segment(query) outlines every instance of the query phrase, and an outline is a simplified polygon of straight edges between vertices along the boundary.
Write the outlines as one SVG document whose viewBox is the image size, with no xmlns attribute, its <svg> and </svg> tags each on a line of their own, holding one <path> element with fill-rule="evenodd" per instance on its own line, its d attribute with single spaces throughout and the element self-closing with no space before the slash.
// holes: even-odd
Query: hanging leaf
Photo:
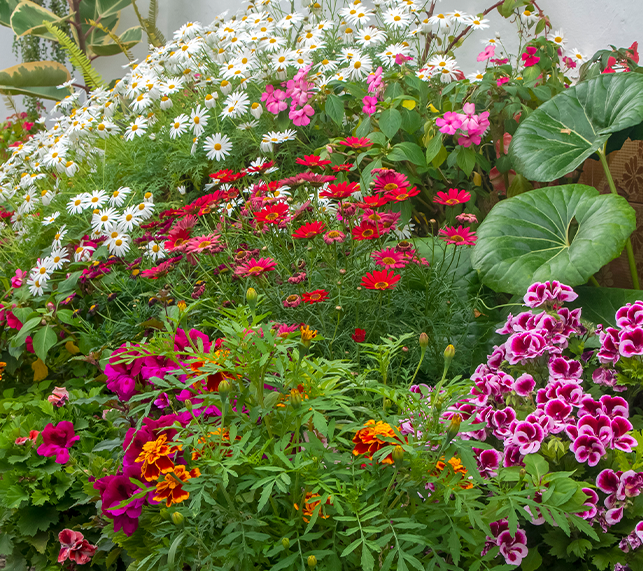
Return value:
<svg viewBox="0 0 643 571">
<path fill-rule="evenodd" d="M 46 379 L 48 375 L 48 369 L 44 362 L 39 358 L 33 362 L 31 366 L 34 373 L 33 377 L 33 381 L 36 382 Z"/>
<path fill-rule="evenodd" d="M 390 139 L 393 139 L 401 127 L 402 121 L 400 112 L 397 109 L 392 108 L 382 111 L 379 121 L 379 127 L 384 134 Z"/>
<path fill-rule="evenodd" d="M 55 345 L 57 341 L 57 336 L 52 327 L 46 325 L 36 332 L 33 338 L 33 346 L 36 354 L 44 363 L 49 349 Z"/>
<path fill-rule="evenodd" d="M 59 101 L 71 92 L 67 89 L 61 89 L 57 87 L 70 79 L 70 74 L 64 65 L 53 61 L 42 61 L 40 62 L 29 62 L 16 65 L 0 71 L 0 92 L 9 95 L 27 95 Z"/>
<path fill-rule="evenodd" d="M 341 126 L 344 115 L 344 106 L 342 100 L 337 96 L 333 94 L 329 94 L 326 101 L 325 106 L 325 111 L 328 116 L 339 126 Z"/>
<path fill-rule="evenodd" d="M 606 74 L 578 84 L 564 91 L 542 105 L 520 124 L 512 140 L 509 151 L 515 170 L 531 180 L 548 182 L 561 177 L 573 171 L 605 144 L 611 134 L 630 128 L 643 122 L 643 75 L 633 73 Z"/>
<path fill-rule="evenodd" d="M 506 200 L 496 205 L 478 229 L 478 241 L 473 251 L 472 260 L 474 268 L 480 272 L 483 283 L 496 290 L 516 294 L 523 294 L 532 282 L 556 279 L 570 286 L 583 284 L 602 267 L 621 253 L 626 240 L 636 227 L 635 213 L 624 198 L 612 194 L 600 195 L 596 189 L 582 185 L 565 185 L 534 190 Z"/>
<path fill-rule="evenodd" d="M 418 166 L 425 166 L 424 153 L 420 147 L 414 143 L 408 142 L 401 142 L 403 143 L 396 144 L 386 158 L 391 161 L 409 161 Z"/>
<path fill-rule="evenodd" d="M 10 21 L 12 13 L 20 2 L 17 0 L 0 0 L 0 25 L 10 27 L 11 25 Z"/>
</svg>

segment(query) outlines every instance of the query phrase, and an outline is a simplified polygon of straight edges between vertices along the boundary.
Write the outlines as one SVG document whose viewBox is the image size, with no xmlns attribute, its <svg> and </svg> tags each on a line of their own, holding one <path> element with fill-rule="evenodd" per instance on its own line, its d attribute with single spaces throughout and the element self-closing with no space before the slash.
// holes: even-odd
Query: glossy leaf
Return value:
<svg viewBox="0 0 643 571">
<path fill-rule="evenodd" d="M 60 100 L 69 94 L 69 90 L 56 87 L 71 79 L 66 67 L 58 62 L 48 61 L 23 63 L 0 71 L 0 93 L 11 95 L 29 95 L 54 100 Z"/>
<path fill-rule="evenodd" d="M 531 180 L 542 181 L 552 181 L 573 171 L 605 144 L 611 134 L 630 128 L 643 122 L 643 75 L 631 73 L 603 75 L 579 84 L 564 91 L 542 105 L 520 124 L 512 140 L 509 151 L 515 170 Z"/>
<path fill-rule="evenodd" d="M 103 18 L 113 15 L 122 10 L 128 6 L 133 2 L 130 0 L 97 0 L 96 3 L 97 10 L 97 15 Z"/>
<path fill-rule="evenodd" d="M 418 166 L 425 166 L 424 152 L 422 150 L 418 145 L 410 142 L 403 142 L 394 146 L 387 158 L 392 161 L 409 161 Z"/>
<path fill-rule="evenodd" d="M 0 25 L 10 27 L 11 25 L 10 21 L 12 13 L 17 6 L 20 2 L 20 0 L 0 0 Z"/>
<path fill-rule="evenodd" d="M 383 111 L 379 119 L 379 126 L 382 132 L 391 140 L 397 133 L 401 126 L 402 120 L 400 112 L 397 109 L 391 108 Z"/>
<path fill-rule="evenodd" d="M 616 327 L 616 321 L 615 316 L 618 309 L 629 303 L 633 303 L 639 300 L 643 300 L 643 291 L 638 290 L 601 287 L 583 286 L 583 287 L 574 288 L 579 297 L 573 302 L 565 305 L 571 308 L 582 307 L 582 317 L 592 323 L 606 326 Z"/>
<path fill-rule="evenodd" d="M 105 34 L 103 43 L 95 44 L 90 44 L 90 48 L 97 56 L 108 56 L 118 54 L 122 52 L 121 46 L 113 42 L 111 38 Z M 125 31 L 119 38 L 121 45 L 128 50 L 132 48 L 142 40 L 142 28 L 139 26 L 135 26 Z"/>
<path fill-rule="evenodd" d="M 51 40 L 56 41 L 56 37 L 51 34 L 42 23 L 45 21 L 56 24 L 62 21 L 57 15 L 50 11 L 29 0 L 22 0 L 16 7 L 11 15 L 10 24 L 15 34 L 19 36 L 33 35 Z"/>
<path fill-rule="evenodd" d="M 516 294 L 523 294 L 532 282 L 555 279 L 571 286 L 583 284 L 603 266 L 621 253 L 626 240 L 635 228 L 635 213 L 624 198 L 612 194 L 600 195 L 596 189 L 582 185 L 565 185 L 534 190 L 506 200 L 496 205 L 478 229 L 478 241 L 473 251 L 472 260 L 474 268 L 480 272 L 483 283 L 496 290 Z"/>
<path fill-rule="evenodd" d="M 33 338 L 33 346 L 36 356 L 44 362 L 45 362 L 48 351 L 57 343 L 57 336 L 52 327 L 46 325 L 36 332 Z"/>
</svg>

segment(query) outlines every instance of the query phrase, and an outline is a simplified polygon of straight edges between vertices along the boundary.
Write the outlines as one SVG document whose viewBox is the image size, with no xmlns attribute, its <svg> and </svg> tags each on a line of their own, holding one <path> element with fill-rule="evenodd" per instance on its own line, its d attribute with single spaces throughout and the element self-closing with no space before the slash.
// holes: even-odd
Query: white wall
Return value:
<svg viewBox="0 0 643 571">
<path fill-rule="evenodd" d="M 635 41 L 640 41 L 643 52 L 643 0 L 539 0 L 539 6 L 549 15 L 554 28 L 563 30 L 568 41 L 568 48 L 576 48 L 586 55 L 591 55 L 599 49 L 607 48 L 611 44 L 621 47 L 628 47 Z M 186 22 L 195 20 L 209 24 L 216 15 L 226 10 L 233 14 L 243 7 L 240 0 L 159 0 L 158 26 L 168 39 L 172 37 L 173 32 Z M 446 12 L 456 9 L 471 13 L 479 12 L 493 4 L 493 0 L 442 0 L 438 5 L 439 10 Z M 121 66 L 128 62 L 123 55 L 96 59 L 96 67 L 106 80 L 121 76 L 124 72 Z M 13 35 L 9 28 L 0 27 L 0 69 L 19 63 L 13 55 L 11 50 Z M 458 61 L 465 72 L 474 71 L 477 66 L 475 57 L 482 45 L 472 39 L 456 54 Z M 513 27 L 494 10 L 488 17 L 491 21 L 491 28 L 476 33 L 482 40 L 498 31 L 504 36 L 510 37 L 514 36 Z M 123 11 L 120 31 L 138 24 L 133 9 L 130 7 Z M 133 50 L 136 57 L 144 57 L 146 53 L 144 42 Z M 147 14 L 148 0 L 139 0 L 138 4 L 143 15 Z M 4 108 L 0 103 L 0 119 Z"/>
</svg>

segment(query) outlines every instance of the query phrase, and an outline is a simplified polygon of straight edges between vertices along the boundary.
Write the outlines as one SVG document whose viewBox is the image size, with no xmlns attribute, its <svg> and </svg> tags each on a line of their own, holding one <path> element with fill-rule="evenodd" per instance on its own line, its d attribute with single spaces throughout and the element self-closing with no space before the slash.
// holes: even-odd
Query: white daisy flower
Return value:
<svg viewBox="0 0 643 571">
<path fill-rule="evenodd" d="M 563 31 L 559 29 L 553 32 L 547 39 L 555 44 L 560 48 L 564 48 L 567 42 L 565 37 Z"/>
<path fill-rule="evenodd" d="M 150 202 L 142 202 L 135 206 L 137 212 L 139 217 L 143 220 L 145 220 L 149 218 L 153 215 L 154 211 L 154 204 Z"/>
<path fill-rule="evenodd" d="M 119 228 L 112 227 L 107 235 L 107 239 L 104 244 L 108 247 L 109 253 L 117 256 L 121 256 L 127 253 L 130 248 L 130 236 L 121 232 Z"/>
<path fill-rule="evenodd" d="M 210 93 L 205 96 L 205 104 L 206 108 L 210 109 L 214 107 L 217 101 L 218 97 L 218 94 L 219 93 L 215 92 L 211 94 Z"/>
<path fill-rule="evenodd" d="M 347 74 L 352 80 L 360 80 L 367 76 L 371 72 L 373 67 L 371 58 L 367 55 L 364 55 L 357 53 L 349 64 Z"/>
<path fill-rule="evenodd" d="M 452 22 L 451 18 L 446 14 L 439 13 L 429 18 L 429 23 L 433 26 L 439 31 L 447 30 L 451 26 Z"/>
<path fill-rule="evenodd" d="M 144 255 L 151 258 L 154 261 L 162 259 L 166 257 L 166 252 L 163 244 L 152 241 L 147 244 L 147 248 Z"/>
<path fill-rule="evenodd" d="M 74 253 L 74 261 L 76 262 L 87 261 L 91 258 L 92 254 L 95 250 L 95 248 L 91 246 L 85 245 L 79 245 L 76 249 Z"/>
<path fill-rule="evenodd" d="M 224 103 L 222 111 L 220 115 L 222 119 L 227 118 L 234 119 L 246 113 L 249 105 L 249 98 L 244 92 L 236 91 L 230 94 Z"/>
<path fill-rule="evenodd" d="M 187 131 L 190 122 L 190 118 L 185 114 L 181 114 L 174 119 L 170 126 L 170 138 L 173 139 L 182 135 Z"/>
<path fill-rule="evenodd" d="M 51 255 L 47 258 L 49 259 L 51 264 L 52 270 L 61 270 L 65 263 L 69 262 L 68 252 L 66 248 L 62 248 L 60 249 L 52 249 Z"/>
<path fill-rule="evenodd" d="M 411 18 L 409 14 L 404 10 L 400 8 L 393 8 L 384 12 L 383 17 L 384 22 L 390 26 L 395 29 L 401 29 L 406 27 L 411 23 Z"/>
<path fill-rule="evenodd" d="M 466 77 L 472 82 L 479 82 L 483 80 L 484 78 L 484 72 L 477 71 L 475 72 L 470 74 Z"/>
<path fill-rule="evenodd" d="M 148 124 L 148 120 L 139 115 L 134 122 L 129 124 L 125 131 L 124 137 L 126 141 L 131 141 L 137 136 L 139 137 L 144 135 L 146 131 Z"/>
<path fill-rule="evenodd" d="M 52 243 L 52 249 L 58 249 L 62 247 L 62 241 L 67 233 L 66 225 L 62 225 L 54 236 L 54 239 Z"/>
<path fill-rule="evenodd" d="M 107 200 L 107 193 L 103 190 L 95 190 L 90 193 L 85 193 L 84 196 L 85 204 L 85 208 L 90 208 L 94 209 L 101 208 Z"/>
<path fill-rule="evenodd" d="M 114 191 L 110 197 L 109 200 L 110 205 L 114 207 L 121 207 L 124 203 L 128 195 L 132 190 L 128 187 L 121 187 Z"/>
<path fill-rule="evenodd" d="M 173 106 L 173 102 L 167 95 L 163 95 L 160 99 L 160 106 L 162 110 L 166 110 L 172 108 Z"/>
<path fill-rule="evenodd" d="M 475 17 L 470 17 L 466 22 L 472 29 L 476 30 L 480 30 L 485 29 L 489 27 L 488 20 Z"/>
<path fill-rule="evenodd" d="M 253 121 L 244 122 L 237 125 L 237 129 L 243 131 L 249 131 L 255 129 L 259 124 L 259 122 L 255 120 L 251 120 Z"/>
<path fill-rule="evenodd" d="M 588 58 L 584 55 L 578 50 L 574 49 L 570 52 L 569 56 L 572 60 L 578 64 L 581 64 L 586 62 Z"/>
<path fill-rule="evenodd" d="M 356 43 L 362 47 L 370 47 L 378 45 L 386 41 L 386 34 L 385 32 L 374 27 L 368 27 L 359 31 L 356 36 Z"/>
<path fill-rule="evenodd" d="M 44 218 L 42 224 L 46 226 L 47 226 L 55 222 L 55 221 L 60 215 L 60 213 L 61 212 L 57 211 L 55 212 L 49 216 Z"/>
<path fill-rule="evenodd" d="M 520 12 L 520 18 L 523 23 L 528 26 L 538 22 L 540 17 L 538 13 L 527 8 L 526 8 Z"/>
<path fill-rule="evenodd" d="M 67 205 L 67 211 L 71 214 L 80 214 L 86 207 L 86 201 L 85 192 L 76 196 L 69 201 Z"/>
<path fill-rule="evenodd" d="M 79 168 L 78 164 L 73 161 L 70 160 L 60 164 L 63 164 L 63 169 L 65 173 L 68 177 L 72 177 L 75 175 Z"/>
<path fill-rule="evenodd" d="M 105 209 L 100 209 L 97 213 L 93 214 L 91 222 L 92 229 L 97 232 L 107 228 L 116 223 L 119 217 L 119 213 L 112 207 L 109 207 Z"/>
<path fill-rule="evenodd" d="M 26 282 L 29 287 L 29 290 L 32 296 L 36 297 L 43 296 L 46 285 L 46 282 L 37 277 L 32 276 Z"/>
<path fill-rule="evenodd" d="M 219 133 L 213 135 L 206 138 L 202 148 L 207 154 L 207 159 L 210 160 L 222 161 L 226 156 L 230 154 L 232 148 L 232 144 L 227 135 L 223 135 Z"/>
<path fill-rule="evenodd" d="M 52 266 L 51 261 L 48 257 L 43 260 L 37 260 L 36 265 L 31 271 L 30 275 L 35 277 L 39 279 L 43 282 L 45 282 L 50 278 L 52 271 Z"/>
<path fill-rule="evenodd" d="M 190 125 L 195 136 L 198 137 L 202 134 L 207 124 L 209 116 L 205 109 L 201 108 L 198 104 L 197 107 L 191 112 L 190 117 Z"/>
</svg>

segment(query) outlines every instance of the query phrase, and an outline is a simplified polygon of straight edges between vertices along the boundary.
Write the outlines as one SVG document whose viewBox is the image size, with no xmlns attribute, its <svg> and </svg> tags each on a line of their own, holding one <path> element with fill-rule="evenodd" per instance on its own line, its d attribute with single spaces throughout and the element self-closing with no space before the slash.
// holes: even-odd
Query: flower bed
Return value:
<svg viewBox="0 0 643 571">
<path fill-rule="evenodd" d="M 570 287 L 582 284 L 624 248 L 634 221 L 624 200 L 575 184 L 549 188 L 536 182 L 573 177 L 576 166 L 557 162 L 556 137 L 541 144 L 543 117 L 563 99 L 585 102 L 584 89 L 597 94 L 587 118 L 599 121 L 605 100 L 624 99 L 614 124 L 635 129 L 639 74 L 618 72 L 636 68 L 636 46 L 599 55 L 577 73 L 584 56 L 567 48 L 537 5 L 508 1 L 475 15 L 439 12 L 434 1 L 421 9 L 412 2 L 344 5 L 336 12 L 311 3 L 302 14 L 251 4 L 242 17 L 188 24 L 109 89 L 96 84 L 85 102 L 77 93 L 56 104 L 54 126 L 21 143 L 0 170 L 4 299 L 0 311 L 3 388 L 0 421 L 0 549 L 10 569 L 91 566 L 107 569 L 498 569 L 637 568 L 642 536 L 638 495 L 641 489 L 637 389 L 641 382 L 642 304 L 629 296 L 602 313 Z M 463 41 L 481 41 L 480 72 L 465 78 L 454 57 Z M 517 26 L 518 54 L 506 52 L 501 38 L 486 35 L 492 17 L 507 17 Z M 523 297 L 527 310 L 514 317 L 502 312 Z M 528 149 L 540 144 L 548 159 L 536 165 Z M 593 153 L 582 141 L 573 160 Z M 564 224 L 549 227 L 554 209 Z"/>
</svg>

